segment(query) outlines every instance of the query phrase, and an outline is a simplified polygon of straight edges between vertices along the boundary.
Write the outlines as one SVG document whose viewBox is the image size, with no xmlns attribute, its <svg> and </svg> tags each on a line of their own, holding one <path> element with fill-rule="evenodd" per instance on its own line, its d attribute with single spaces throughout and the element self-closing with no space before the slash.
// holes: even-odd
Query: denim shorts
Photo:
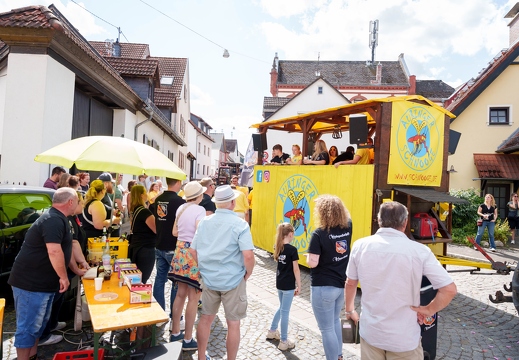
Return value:
<svg viewBox="0 0 519 360">
<path fill-rule="evenodd" d="M 17 325 L 16 329 L 14 346 L 17 348 L 29 348 L 33 347 L 37 339 L 39 339 L 50 317 L 52 304 L 55 292 L 48 293 L 46 292 L 31 292 L 12 286 L 16 315 L 16 321 Z"/>
</svg>

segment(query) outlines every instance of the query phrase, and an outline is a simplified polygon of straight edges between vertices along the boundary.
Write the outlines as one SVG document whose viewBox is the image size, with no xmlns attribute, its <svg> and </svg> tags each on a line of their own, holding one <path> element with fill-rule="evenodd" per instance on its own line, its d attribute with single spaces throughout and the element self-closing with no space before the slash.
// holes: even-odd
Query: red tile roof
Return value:
<svg viewBox="0 0 519 360">
<path fill-rule="evenodd" d="M 26 7 L 20 8 L 5 12 L 0 14 L 0 27 L 11 27 L 26 28 L 49 29 L 54 27 L 55 24 L 59 26 L 59 19 L 53 14 L 51 10 L 44 6 L 28 6 Z M 54 23 L 58 21 L 58 24 Z"/>
<path fill-rule="evenodd" d="M 159 107 L 175 107 L 175 103 L 176 97 L 172 90 L 170 89 L 155 88 L 154 97 L 154 103 Z"/>
<path fill-rule="evenodd" d="M 147 59 L 150 55 L 149 44 L 127 43 L 120 42 L 119 44 L 121 48 L 121 57 L 126 58 Z M 112 42 L 96 41 L 90 41 L 90 43 L 102 56 L 107 57 L 112 57 Z"/>
<path fill-rule="evenodd" d="M 128 90 L 136 97 L 139 97 L 120 75 L 97 53 L 81 35 L 53 5 L 49 7 L 41 6 L 30 6 L 16 9 L 0 14 L 0 28 L 18 28 L 49 29 L 54 30 L 50 36 L 54 38 L 58 38 L 64 36 L 71 41 L 83 52 L 97 63 L 118 82 Z M 18 36 L 23 40 L 26 34 L 20 32 Z M 14 34 L 10 31 L 6 35 L 12 38 Z"/>
<path fill-rule="evenodd" d="M 519 155 L 501 154 L 474 154 L 474 162 L 480 178 L 486 178 L 515 180 L 519 180 Z"/>
<path fill-rule="evenodd" d="M 159 57 L 150 57 L 150 59 L 155 59 L 159 61 L 159 72 L 161 76 L 173 77 L 173 85 L 168 87 L 168 86 L 161 85 L 161 88 L 164 89 L 171 88 L 171 92 L 176 96 L 179 97 L 182 91 L 182 87 L 187 66 L 188 58 L 181 58 Z"/>
<path fill-rule="evenodd" d="M 122 75 L 144 76 L 151 77 L 155 76 L 156 73 L 158 78 L 158 61 L 149 59 L 134 59 L 128 58 L 110 57 L 106 57 L 105 60 L 111 65 Z"/>
</svg>

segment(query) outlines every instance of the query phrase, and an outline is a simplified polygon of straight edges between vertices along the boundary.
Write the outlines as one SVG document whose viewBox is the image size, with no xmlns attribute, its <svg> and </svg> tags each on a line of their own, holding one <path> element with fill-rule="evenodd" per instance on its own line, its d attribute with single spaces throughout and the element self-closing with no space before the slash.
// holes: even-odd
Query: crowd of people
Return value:
<svg viewBox="0 0 519 360">
<path fill-rule="evenodd" d="M 348 146 L 345 151 L 340 154 L 336 146 L 331 146 L 328 150 L 325 142 L 322 140 L 316 140 L 313 146 L 315 151 L 309 156 L 304 156 L 301 152 L 301 147 L 297 144 L 292 145 L 292 156 L 283 152 L 283 148 L 281 144 L 274 145 L 272 149 L 272 159 L 266 164 L 275 165 L 281 165 L 285 164 L 292 165 L 334 165 L 336 168 L 341 165 L 366 164 L 374 164 L 374 148 L 372 139 L 368 137 L 366 144 L 361 145 L 356 152 L 353 146 Z"/>
<path fill-rule="evenodd" d="M 198 360 L 209 359 L 207 349 L 211 326 L 219 309 L 223 305 L 228 331 L 226 345 L 228 359 L 236 359 L 240 342 L 240 323 L 247 313 L 246 285 L 255 265 L 252 238 L 248 221 L 251 196 L 247 187 L 239 187 L 237 177 L 233 177 L 230 184 L 217 187 L 211 178 L 188 182 L 183 187 L 180 180 L 166 178 L 166 189 L 159 180 L 142 176 L 129 182 L 126 190 L 108 172 L 89 183 L 89 174 L 70 175 L 56 167 L 44 185 L 56 188 L 52 208 L 37 219 L 31 227 L 8 280 L 13 289 L 17 319 L 15 346 L 20 360 L 35 359 L 38 346 L 59 342 L 62 337 L 50 333 L 62 326 L 57 319 L 63 296 L 73 276 L 84 274 L 90 268 L 85 256 L 87 238 L 100 236 L 104 228 L 118 225 L 126 214 L 130 221 L 132 235 L 128 250 L 130 258 L 142 272 L 142 281 L 146 284 L 155 266 L 156 272 L 153 295 L 159 305 L 171 314 L 170 341 L 182 341 L 183 350 L 198 350 Z M 362 358 L 371 359 L 399 358 L 423 359 L 419 324 L 449 304 L 456 293 L 456 286 L 429 248 L 409 240 L 405 234 L 408 218 L 407 208 L 398 202 L 382 203 L 378 215 L 379 229 L 375 235 L 358 240 L 352 245 L 353 221 L 347 208 L 339 196 L 321 195 L 315 199 L 314 214 L 315 228 L 311 235 L 306 260 L 311 272 L 311 304 L 321 335 L 326 360 L 343 360 L 340 315 L 344 305 L 346 317 L 359 322 L 354 302 L 358 282 L 362 282 L 361 350 Z M 301 290 L 298 249 L 291 244 L 295 230 L 289 222 L 277 225 L 274 254 L 277 265 L 275 284 L 278 291 L 279 304 L 265 338 L 279 340 L 278 348 L 285 352 L 298 344 L 287 336 L 291 303 Z M 299 146 L 293 145 L 294 157 L 285 156 L 280 145 L 273 148 L 280 163 L 326 164 L 341 157 L 334 146 L 329 152 L 323 140 L 317 140 L 312 160 L 302 159 Z M 422 276 L 427 277 L 438 293 L 429 304 L 421 305 L 419 292 Z M 495 216 L 494 199 L 488 196 L 478 211 L 485 222 L 491 222 Z M 172 281 L 170 309 L 166 309 L 164 289 L 168 279 Z M 202 310 L 196 330 L 194 325 L 198 307 Z M 359 150 L 352 157 L 351 162 L 364 156 Z M 509 207 L 517 209 L 517 200 L 513 198 Z M 30 275 L 37 271 L 40 275 L 37 279 Z"/>
</svg>

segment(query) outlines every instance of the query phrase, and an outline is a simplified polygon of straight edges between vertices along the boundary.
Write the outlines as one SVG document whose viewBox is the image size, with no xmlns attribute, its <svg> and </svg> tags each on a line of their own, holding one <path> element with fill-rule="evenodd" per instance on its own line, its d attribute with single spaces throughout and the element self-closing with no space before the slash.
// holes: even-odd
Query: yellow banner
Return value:
<svg viewBox="0 0 519 360">
<path fill-rule="evenodd" d="M 422 186 L 440 186 L 442 176 L 444 139 L 444 113 L 430 106 L 404 101 L 394 101 L 392 105 L 391 136 L 388 175 L 388 184 L 396 184 Z"/>
<path fill-rule="evenodd" d="M 290 222 L 295 227 L 295 234 L 293 244 L 298 250 L 301 264 L 306 265 L 306 259 L 302 254 L 306 253 L 312 233 L 315 229 L 313 212 L 315 199 L 321 194 L 332 194 L 341 198 L 350 212 L 352 220 L 352 240 L 371 235 L 374 170 L 374 165 L 344 165 L 337 168 L 333 166 L 318 166 L 268 165 L 254 167 L 254 184 L 252 218 L 252 224 L 251 229 L 254 245 L 273 253 L 277 225 L 283 222 Z"/>
</svg>

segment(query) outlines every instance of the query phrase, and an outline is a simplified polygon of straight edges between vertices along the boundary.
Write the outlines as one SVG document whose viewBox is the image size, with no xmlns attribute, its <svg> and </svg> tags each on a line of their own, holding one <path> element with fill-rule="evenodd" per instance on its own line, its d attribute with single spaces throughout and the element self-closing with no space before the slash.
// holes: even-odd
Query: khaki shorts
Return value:
<svg viewBox="0 0 519 360">
<path fill-rule="evenodd" d="M 243 278 L 239 285 L 234 289 L 227 291 L 216 291 L 203 287 L 202 298 L 202 314 L 207 315 L 213 315 L 217 314 L 221 303 L 223 303 L 225 315 L 226 319 L 232 321 L 240 320 L 246 317 L 247 303 L 246 282 Z"/>
<path fill-rule="evenodd" d="M 417 348 L 413 350 L 404 352 L 395 352 L 387 351 L 374 347 L 369 344 L 361 337 L 360 341 L 361 347 L 361 360 L 423 360 L 423 350 L 422 345 L 420 340 Z"/>
</svg>

